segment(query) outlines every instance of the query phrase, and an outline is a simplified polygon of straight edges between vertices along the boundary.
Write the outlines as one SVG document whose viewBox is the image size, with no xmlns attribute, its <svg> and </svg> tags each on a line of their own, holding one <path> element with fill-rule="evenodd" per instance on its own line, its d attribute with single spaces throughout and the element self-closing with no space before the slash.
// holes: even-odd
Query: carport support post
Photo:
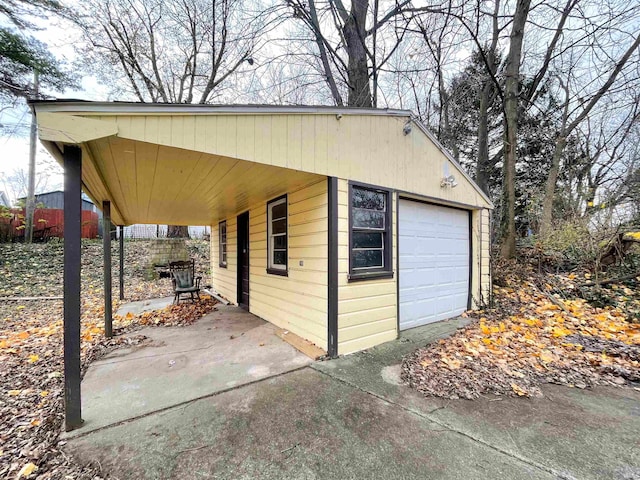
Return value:
<svg viewBox="0 0 640 480">
<path fill-rule="evenodd" d="M 328 281 L 328 353 L 331 358 L 338 357 L 338 242 L 338 185 L 336 177 L 328 177 Z"/>
<path fill-rule="evenodd" d="M 113 335 L 112 324 L 112 280 L 111 257 L 111 216 L 110 201 L 103 201 L 103 247 L 104 269 L 104 296 L 105 336 L 110 339 Z"/>
<path fill-rule="evenodd" d="M 124 300 L 125 296 L 124 295 L 124 226 L 118 226 L 119 236 L 119 296 L 120 300 Z"/>
<path fill-rule="evenodd" d="M 80 427 L 83 423 L 81 416 L 81 365 L 80 356 L 81 338 L 80 309 L 81 279 L 81 192 L 82 154 L 80 148 L 76 146 L 65 146 L 63 152 L 64 178 L 64 305 L 63 323 L 64 341 L 64 382 L 65 430 L 69 431 Z"/>
</svg>

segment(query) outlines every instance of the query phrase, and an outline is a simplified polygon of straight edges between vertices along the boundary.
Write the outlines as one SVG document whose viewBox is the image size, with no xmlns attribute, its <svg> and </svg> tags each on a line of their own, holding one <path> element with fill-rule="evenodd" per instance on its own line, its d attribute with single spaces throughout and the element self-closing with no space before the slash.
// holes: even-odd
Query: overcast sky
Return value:
<svg viewBox="0 0 640 480">
<path fill-rule="evenodd" d="M 21 102 L 18 107 L 5 109 L 0 112 L 0 190 L 7 190 L 2 180 L 18 169 L 28 170 L 29 148 L 29 134 L 31 118 L 30 112 L 25 103 Z M 35 37 L 49 46 L 52 53 L 58 58 L 71 65 L 75 59 L 73 43 L 78 39 L 71 35 L 69 27 L 59 24 L 51 24 L 47 22 L 47 27 L 37 32 L 33 32 Z M 80 90 L 70 90 L 63 92 L 45 92 L 49 95 L 59 98 L 74 98 L 90 100 L 106 100 L 108 95 L 106 88 L 100 85 L 94 77 L 89 75 L 79 78 Z M 61 189 L 62 185 L 62 169 L 58 167 L 58 173 L 50 176 L 48 183 L 49 190 Z M 52 158 L 38 141 L 37 162 L 42 172 L 42 165 Z"/>
</svg>

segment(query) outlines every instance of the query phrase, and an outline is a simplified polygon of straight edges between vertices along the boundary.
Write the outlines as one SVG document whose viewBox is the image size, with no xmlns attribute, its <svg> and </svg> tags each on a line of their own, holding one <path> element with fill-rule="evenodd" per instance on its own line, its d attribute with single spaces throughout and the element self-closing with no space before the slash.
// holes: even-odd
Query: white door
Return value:
<svg viewBox="0 0 640 480">
<path fill-rule="evenodd" d="M 399 276 L 400 330 L 406 329 L 457 316 L 467 309 L 469 288 L 470 248 L 470 224 L 468 211 L 422 203 L 401 199 L 399 203 Z"/>
</svg>

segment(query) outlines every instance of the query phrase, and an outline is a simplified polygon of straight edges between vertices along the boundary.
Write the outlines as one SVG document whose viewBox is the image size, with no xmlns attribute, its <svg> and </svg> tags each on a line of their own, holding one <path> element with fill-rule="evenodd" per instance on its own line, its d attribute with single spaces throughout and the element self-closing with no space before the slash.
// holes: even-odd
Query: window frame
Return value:
<svg viewBox="0 0 640 480">
<path fill-rule="evenodd" d="M 228 268 L 228 225 L 226 220 L 224 220 L 219 222 L 218 227 L 218 234 L 219 247 L 218 251 L 219 259 L 219 267 L 224 268 Z M 225 235 L 226 239 L 223 244 L 222 238 L 222 229 L 224 225 Z M 224 252 L 225 258 L 223 261 L 223 246 L 224 244 Z"/>
<path fill-rule="evenodd" d="M 282 276 L 288 276 L 288 242 L 289 238 L 288 211 L 288 198 L 286 193 L 267 202 L 266 207 L 267 239 L 267 273 L 270 274 Z M 285 231 L 284 235 L 286 236 L 285 255 L 285 265 L 277 265 L 273 264 L 273 254 L 274 250 L 272 228 L 273 219 L 271 219 L 273 207 L 277 206 L 283 204 L 285 207 Z"/>
<path fill-rule="evenodd" d="M 349 182 L 348 194 L 349 236 L 349 268 L 348 281 L 354 281 L 387 278 L 393 278 L 394 273 L 393 268 L 393 225 L 392 221 L 393 199 L 393 194 L 392 190 L 372 185 L 354 182 Z M 382 256 L 383 266 L 363 269 L 354 267 L 353 242 L 354 232 L 367 232 L 367 229 L 359 229 L 354 227 L 353 200 L 353 193 L 354 189 L 360 189 L 385 194 L 385 226 L 384 230 L 374 230 L 382 232 L 383 236 L 383 241 L 382 246 L 383 252 Z"/>
</svg>

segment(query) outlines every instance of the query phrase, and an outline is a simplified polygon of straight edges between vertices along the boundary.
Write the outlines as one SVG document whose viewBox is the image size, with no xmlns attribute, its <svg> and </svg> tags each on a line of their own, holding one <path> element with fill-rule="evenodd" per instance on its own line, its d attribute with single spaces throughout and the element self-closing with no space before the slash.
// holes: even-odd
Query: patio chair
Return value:
<svg viewBox="0 0 640 480">
<path fill-rule="evenodd" d="M 190 294 L 191 300 L 195 303 L 194 293 L 200 302 L 200 296 L 199 296 L 201 277 L 195 277 L 195 262 L 192 258 L 191 260 L 169 262 L 169 267 L 174 293 L 173 304 L 179 304 L 180 296 L 186 294 Z"/>
</svg>

